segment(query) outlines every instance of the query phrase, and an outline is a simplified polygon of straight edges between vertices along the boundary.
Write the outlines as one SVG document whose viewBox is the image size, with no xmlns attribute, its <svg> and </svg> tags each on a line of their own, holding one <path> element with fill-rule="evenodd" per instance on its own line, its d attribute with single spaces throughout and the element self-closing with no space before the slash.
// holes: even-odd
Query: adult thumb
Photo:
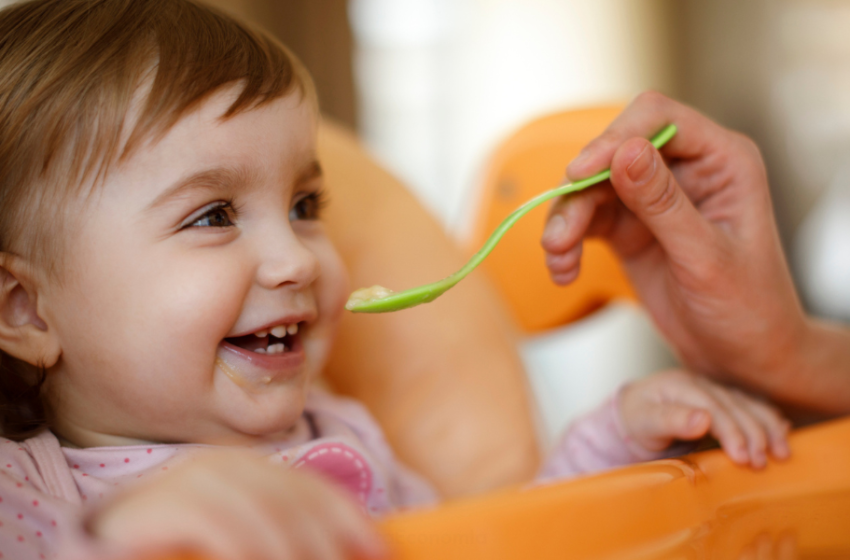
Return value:
<svg viewBox="0 0 850 560">
<path fill-rule="evenodd" d="M 658 151 L 649 141 L 641 138 L 634 138 L 621 145 L 614 154 L 611 166 L 611 182 L 620 199 L 653 234 L 666 252 L 680 258 L 685 258 L 704 253 L 706 242 L 713 233 L 713 228 L 700 214 L 678 183 Z"/>
</svg>

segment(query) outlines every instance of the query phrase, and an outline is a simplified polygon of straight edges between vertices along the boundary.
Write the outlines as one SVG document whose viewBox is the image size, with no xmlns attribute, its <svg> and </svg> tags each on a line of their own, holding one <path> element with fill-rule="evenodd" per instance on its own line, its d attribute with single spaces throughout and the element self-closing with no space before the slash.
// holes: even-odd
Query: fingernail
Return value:
<svg viewBox="0 0 850 560">
<path fill-rule="evenodd" d="M 629 178 L 634 182 L 639 184 L 648 181 L 654 174 L 656 166 L 656 158 L 651 147 L 648 144 L 635 158 L 627 168 L 626 172 Z"/>
<path fill-rule="evenodd" d="M 549 221 L 546 226 L 543 233 L 542 240 L 544 244 L 556 242 L 567 233 L 567 224 L 565 219 L 559 214 L 555 214 Z"/>
</svg>

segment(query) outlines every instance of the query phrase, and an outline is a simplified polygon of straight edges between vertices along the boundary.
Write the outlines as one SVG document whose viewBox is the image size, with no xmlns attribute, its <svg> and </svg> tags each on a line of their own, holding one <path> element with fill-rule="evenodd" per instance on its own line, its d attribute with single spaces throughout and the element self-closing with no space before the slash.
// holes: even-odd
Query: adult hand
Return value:
<svg viewBox="0 0 850 560">
<path fill-rule="evenodd" d="M 654 92 L 640 96 L 568 166 L 570 179 L 583 178 L 611 167 L 611 181 L 562 199 L 553 205 L 542 240 L 553 281 L 565 285 L 577 277 L 584 236 L 601 236 L 608 240 L 621 258 L 637 292 L 659 328 L 688 368 L 705 374 L 732 379 L 791 404 L 834 412 L 850 410 L 850 375 L 830 377 L 829 382 L 805 380 L 822 333 L 805 317 L 784 258 L 772 209 L 765 168 L 756 145 L 748 138 L 719 126 L 696 111 Z M 679 128 L 677 135 L 658 152 L 646 139 L 671 122 Z M 850 354 L 839 359 L 850 369 Z"/>
</svg>

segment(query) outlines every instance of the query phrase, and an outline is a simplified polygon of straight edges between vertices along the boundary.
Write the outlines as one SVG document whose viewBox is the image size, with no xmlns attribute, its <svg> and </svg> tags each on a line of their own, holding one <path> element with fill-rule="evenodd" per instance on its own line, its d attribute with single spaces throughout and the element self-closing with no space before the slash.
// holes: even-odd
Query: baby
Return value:
<svg viewBox="0 0 850 560">
<path fill-rule="evenodd" d="M 316 158 L 317 105 L 309 77 L 290 53 L 273 39 L 188 0 L 34 0 L 0 11 L 0 393 L 3 399 L 0 450 L 0 558 L 137 558 L 171 549 L 193 549 L 221 559 L 380 557 L 386 552 L 368 516 L 437 501 L 429 484 L 396 461 L 379 428 L 361 405 L 310 387 L 326 360 L 349 289 L 344 268 L 319 219 L 324 201 L 321 168 Z M 766 453 L 785 458 L 787 424 L 772 406 L 684 372 L 669 372 L 627 385 L 613 399 L 569 428 L 542 469 L 543 480 L 664 456 L 676 440 L 696 440 L 711 432 L 735 462 L 764 466 Z"/>
</svg>

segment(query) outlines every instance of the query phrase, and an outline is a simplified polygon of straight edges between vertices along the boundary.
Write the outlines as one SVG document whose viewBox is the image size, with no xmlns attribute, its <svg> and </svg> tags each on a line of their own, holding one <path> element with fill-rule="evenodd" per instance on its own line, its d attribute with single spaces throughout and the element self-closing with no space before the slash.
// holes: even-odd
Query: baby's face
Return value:
<svg viewBox="0 0 850 560">
<path fill-rule="evenodd" d="M 215 443 L 250 443 L 284 435 L 301 413 L 308 381 L 324 364 L 348 290 L 347 276 L 318 216 L 322 179 L 315 152 L 315 109 L 293 95 L 225 120 L 219 120 L 238 92 L 232 88 L 215 95 L 198 110 L 178 122 L 163 139 L 143 147 L 108 175 L 105 186 L 95 190 L 82 209 L 67 245 L 71 247 L 63 282 L 48 289 L 48 323 L 63 346 L 61 359 L 48 373 L 48 390 L 54 403 L 56 431 L 77 445 L 123 444 L 131 440 Z"/>
</svg>

